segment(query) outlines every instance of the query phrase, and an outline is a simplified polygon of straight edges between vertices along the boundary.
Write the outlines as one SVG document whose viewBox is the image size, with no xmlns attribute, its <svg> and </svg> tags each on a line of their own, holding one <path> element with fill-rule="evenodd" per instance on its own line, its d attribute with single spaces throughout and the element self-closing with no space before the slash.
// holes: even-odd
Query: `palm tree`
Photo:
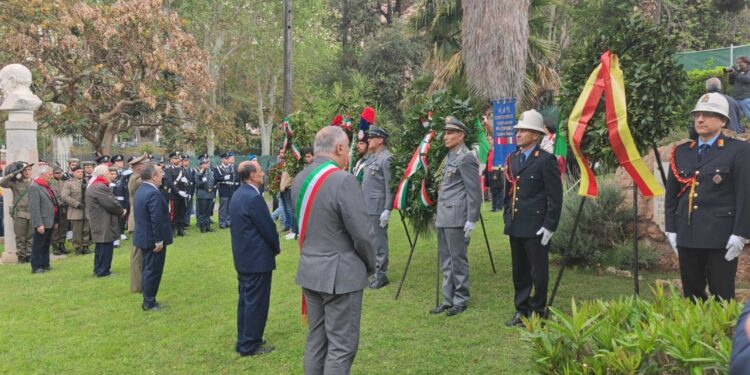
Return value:
<svg viewBox="0 0 750 375">
<path fill-rule="evenodd" d="M 415 15 L 411 20 L 413 27 L 425 35 L 431 46 L 428 65 L 435 72 L 430 90 L 440 89 L 452 84 L 464 84 L 467 80 L 465 69 L 462 35 L 463 9 L 461 0 L 420 0 Z M 526 50 L 526 58 L 525 75 L 523 81 L 523 94 L 521 98 L 521 108 L 537 107 L 542 95 L 547 92 L 557 93 L 559 86 L 559 78 L 554 66 L 560 54 L 556 43 L 548 39 L 547 32 L 551 0 L 530 0 L 528 15 L 528 46 Z M 504 35 L 504 29 L 494 25 L 498 19 L 493 19 L 488 23 L 476 26 L 484 26 L 487 32 Z M 508 17 L 504 11 L 500 18 Z M 465 0 L 475 4 L 477 0 Z M 517 3 L 512 0 L 507 3 Z"/>
</svg>

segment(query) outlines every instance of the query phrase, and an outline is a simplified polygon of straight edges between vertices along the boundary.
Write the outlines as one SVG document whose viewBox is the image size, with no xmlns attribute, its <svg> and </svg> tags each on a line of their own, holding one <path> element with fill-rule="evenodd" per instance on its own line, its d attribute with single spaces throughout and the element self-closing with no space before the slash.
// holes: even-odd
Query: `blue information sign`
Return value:
<svg viewBox="0 0 750 375">
<path fill-rule="evenodd" d="M 515 131 L 513 127 L 516 123 L 515 111 L 516 101 L 515 97 L 508 99 L 501 99 L 492 101 L 493 107 L 493 146 L 494 152 L 493 163 L 493 167 L 504 166 L 507 155 L 515 151 L 516 147 Z"/>
</svg>

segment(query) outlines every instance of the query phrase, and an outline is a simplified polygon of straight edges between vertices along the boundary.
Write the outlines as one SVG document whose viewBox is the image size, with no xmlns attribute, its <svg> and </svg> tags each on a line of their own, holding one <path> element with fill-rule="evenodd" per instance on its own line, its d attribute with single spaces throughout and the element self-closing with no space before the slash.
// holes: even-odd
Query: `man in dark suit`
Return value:
<svg viewBox="0 0 750 375">
<path fill-rule="evenodd" d="M 303 209 L 299 212 L 301 253 L 295 282 L 302 287 L 308 310 L 308 334 L 304 360 L 305 374 L 349 374 L 358 349 L 363 290 L 368 284 L 368 275 L 374 273 L 376 265 L 376 247 L 372 223 L 362 202 L 364 198 L 358 182 L 354 176 L 341 169 L 349 165 L 349 142 L 346 133 L 339 127 L 327 126 L 316 133 L 314 148 L 315 160 L 295 177 L 292 186 L 292 200 Z"/>
<path fill-rule="evenodd" d="M 242 356 L 265 354 L 274 350 L 273 346 L 263 346 L 263 335 L 267 319 L 270 299 L 272 272 L 276 267 L 274 257 L 280 253 L 279 237 L 267 206 L 259 190 L 263 183 L 264 173 L 257 161 L 245 161 L 238 166 L 238 174 L 242 183 L 231 199 L 233 203 L 229 208 L 232 224 L 231 228 L 232 250 L 235 268 L 237 273 L 239 298 L 237 312 L 237 329 L 238 335 L 235 350 Z"/>
<path fill-rule="evenodd" d="M 522 325 L 521 317 L 529 317 L 534 314 L 544 317 L 547 303 L 549 242 L 558 224 L 561 213 L 563 194 L 560 173 L 555 157 L 540 148 L 539 143 L 545 134 L 543 118 L 539 112 L 531 110 L 522 113 L 516 126 L 516 137 L 519 150 L 509 156 L 506 163 L 506 183 L 504 205 L 505 234 L 509 236 L 511 250 L 513 279 L 515 294 L 514 301 L 516 312 L 511 320 L 505 323 L 508 326 Z M 535 293 L 531 297 L 532 287 Z"/>
<path fill-rule="evenodd" d="M 172 243 L 173 239 L 167 202 L 158 188 L 162 181 L 164 174 L 161 168 L 153 163 L 148 163 L 142 168 L 141 173 L 142 184 L 138 189 L 134 197 L 134 205 L 135 225 L 133 245 L 141 250 L 143 262 L 142 269 L 142 276 L 143 310 L 160 310 L 162 306 L 155 300 L 159 288 L 165 261 L 166 247 Z"/>
<path fill-rule="evenodd" d="M 174 152 L 169 155 L 170 163 L 164 170 L 164 172 L 171 183 L 170 188 L 170 196 L 172 228 L 177 236 L 184 236 L 184 229 L 186 225 L 183 222 L 187 208 L 187 202 L 189 198 L 188 192 L 190 183 L 186 171 L 182 166 L 181 161 L 181 152 Z"/>
<path fill-rule="evenodd" d="M 750 146 L 745 142 L 725 137 L 720 131 L 729 122 L 728 103 L 720 93 L 708 93 L 701 97 L 693 110 L 694 127 L 699 139 L 677 146 L 673 152 L 670 175 L 668 179 L 665 200 L 666 236 L 679 258 L 681 278 L 685 297 L 708 299 L 705 289 L 707 284 L 712 295 L 727 300 L 735 297 L 735 277 L 738 263 L 737 259 L 750 236 L 750 200 L 746 189 L 750 184 Z"/>
<path fill-rule="evenodd" d="M 750 318 L 750 300 L 745 306 L 738 319 L 737 325 L 736 325 L 731 354 L 729 374 L 732 375 L 750 375 Z"/>
</svg>

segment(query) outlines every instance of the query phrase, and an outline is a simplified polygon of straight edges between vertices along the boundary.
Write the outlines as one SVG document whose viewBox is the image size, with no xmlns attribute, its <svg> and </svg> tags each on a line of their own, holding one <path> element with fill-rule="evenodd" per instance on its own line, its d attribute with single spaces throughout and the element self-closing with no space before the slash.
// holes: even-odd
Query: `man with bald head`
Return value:
<svg viewBox="0 0 750 375">
<path fill-rule="evenodd" d="M 268 316 L 270 297 L 272 272 L 276 267 L 275 258 L 280 252 L 279 240 L 274 221 L 271 217 L 269 209 L 260 192 L 263 183 L 264 173 L 257 160 L 241 162 L 237 170 L 241 183 L 232 196 L 232 204 L 228 208 L 231 221 L 232 254 L 238 279 L 237 338 L 235 349 L 241 356 L 251 356 L 265 354 L 274 350 L 273 346 L 264 346 L 263 334 Z"/>
<path fill-rule="evenodd" d="M 721 79 L 714 77 L 705 80 L 705 85 L 706 93 L 719 93 L 727 99 L 729 111 L 729 121 L 726 126 L 726 128 L 735 132 L 738 134 L 744 132 L 741 122 L 742 116 L 742 111 L 739 105 L 735 99 L 723 93 Z"/>
<path fill-rule="evenodd" d="M 295 207 L 299 207 L 298 217 L 301 253 L 295 282 L 302 287 L 307 306 L 308 318 L 308 334 L 304 360 L 304 374 L 349 374 L 358 349 L 363 290 L 368 284 L 368 275 L 373 274 L 376 268 L 376 246 L 372 222 L 363 203 L 364 199 L 360 186 L 355 176 L 342 169 L 349 166 L 349 139 L 340 127 L 329 126 L 318 131 L 314 140 L 314 161 L 295 177 L 292 186 L 292 197 Z"/>
<path fill-rule="evenodd" d="M 42 102 L 36 95 L 31 92 L 30 88 L 32 81 L 32 75 L 28 68 L 19 64 L 10 64 L 0 70 L 0 91 L 4 99 L 0 106 L 0 110 L 24 110 L 35 111 L 41 106 Z"/>
</svg>

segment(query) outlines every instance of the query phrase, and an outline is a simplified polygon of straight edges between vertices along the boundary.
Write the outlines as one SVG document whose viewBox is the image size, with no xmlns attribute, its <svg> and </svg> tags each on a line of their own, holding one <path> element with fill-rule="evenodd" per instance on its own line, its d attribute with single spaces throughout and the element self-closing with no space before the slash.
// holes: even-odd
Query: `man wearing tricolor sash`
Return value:
<svg viewBox="0 0 750 375">
<path fill-rule="evenodd" d="M 482 198 L 479 163 L 476 157 L 465 144 L 465 139 L 468 128 L 464 123 L 451 115 L 445 119 L 444 143 L 449 150 L 442 173 L 443 175 L 438 197 L 436 223 L 438 239 L 438 251 L 443 277 L 443 303 L 429 312 L 436 315 L 445 312 L 450 317 L 466 311 L 470 297 L 469 272 L 467 249 L 471 234 L 479 217 Z"/>
<path fill-rule="evenodd" d="M 712 295 L 727 300 L 735 297 L 735 278 L 739 257 L 750 235 L 750 196 L 746 190 L 750 183 L 750 146 L 745 142 L 726 137 L 720 132 L 729 120 L 727 101 L 720 93 L 708 93 L 701 97 L 692 112 L 698 139 L 676 146 L 673 152 L 665 199 L 666 233 L 668 240 L 678 255 L 684 295 L 691 298 L 708 299 L 705 289 L 707 284 Z"/>
<path fill-rule="evenodd" d="M 368 286 L 373 289 L 381 288 L 389 283 L 387 275 L 389 247 L 387 230 L 390 213 L 393 207 L 394 195 L 390 187 L 391 177 L 391 163 L 392 155 L 386 147 L 386 142 L 389 135 L 384 129 L 373 125 L 368 132 L 368 148 L 372 154 L 366 163 L 362 184 L 362 191 L 365 199 L 365 203 L 374 231 L 377 251 L 376 256 L 376 271 Z"/>
<path fill-rule="evenodd" d="M 302 286 L 308 321 L 308 334 L 304 360 L 304 374 L 349 374 L 358 349 L 363 290 L 368 284 L 368 275 L 374 273 L 376 264 L 375 257 L 376 251 L 373 229 L 366 210 L 362 203 L 364 199 L 360 186 L 355 177 L 344 170 L 349 164 L 349 139 L 340 127 L 328 126 L 317 132 L 314 144 L 315 160 L 295 177 L 292 186 L 292 194 L 299 224 L 299 242 L 301 251 L 296 278 L 296 283 Z"/>
<path fill-rule="evenodd" d="M 533 315 L 545 316 L 549 275 L 548 268 L 549 241 L 557 227 L 561 213 L 563 195 L 561 179 L 556 157 L 540 148 L 540 142 L 546 134 L 542 115 L 534 110 L 523 112 L 516 126 L 516 139 L 519 150 L 509 155 L 506 161 L 506 184 L 504 202 L 504 233 L 509 236 L 511 250 L 515 313 L 511 320 L 506 322 L 507 326 L 523 326 L 521 318 Z"/>
</svg>

